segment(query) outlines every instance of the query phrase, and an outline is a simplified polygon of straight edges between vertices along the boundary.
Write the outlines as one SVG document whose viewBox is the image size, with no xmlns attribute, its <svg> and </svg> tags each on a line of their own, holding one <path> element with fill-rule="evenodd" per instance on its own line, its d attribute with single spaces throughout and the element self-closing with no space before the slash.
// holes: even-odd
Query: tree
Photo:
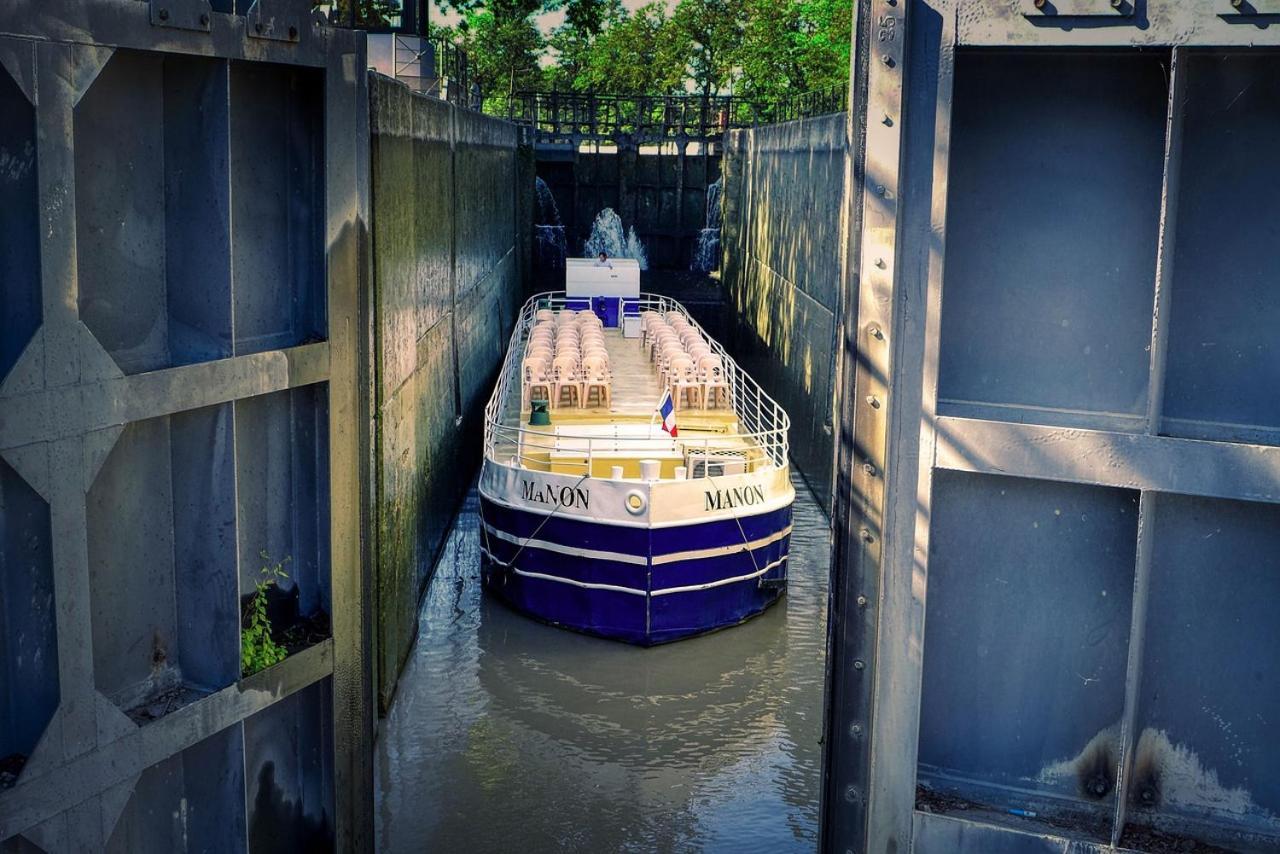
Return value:
<svg viewBox="0 0 1280 854">
<path fill-rule="evenodd" d="M 593 47 L 598 36 L 609 27 L 627 17 L 621 0 L 566 0 L 561 7 L 566 12 L 565 22 L 551 33 L 548 43 L 556 60 L 546 71 L 546 85 L 553 89 L 573 89 L 577 78 L 588 66 Z"/>
<path fill-rule="evenodd" d="M 801 24 L 795 36 L 801 48 L 801 60 L 806 71 L 806 82 L 808 90 L 848 85 L 852 29 L 853 0 L 799 0 Z"/>
<path fill-rule="evenodd" d="M 572 82 L 576 90 L 616 94 L 669 94 L 681 91 L 685 79 L 689 42 L 667 17 L 663 2 L 654 2 L 616 20 L 593 40 L 583 65 Z"/>
<path fill-rule="evenodd" d="M 739 77 L 735 82 L 735 93 L 761 99 L 776 99 L 801 90 L 806 87 L 803 48 L 796 37 L 801 25 L 801 5 L 796 2 L 779 3 L 774 0 L 744 0 L 744 21 L 743 36 L 734 53 Z"/>
<path fill-rule="evenodd" d="M 742 40 L 745 27 L 743 0 L 681 0 L 671 18 L 675 29 L 689 45 L 688 72 L 698 90 L 705 95 L 712 95 L 725 90 L 734 78 L 737 50 Z"/>
<path fill-rule="evenodd" d="M 809 91 L 847 85 L 853 0 L 741 0 L 743 7 L 743 35 L 734 52 L 736 67 L 735 92 L 764 100 L 774 100 Z"/>
<path fill-rule="evenodd" d="M 444 0 L 439 4 L 442 9 L 452 9 L 464 15 L 457 26 L 461 46 L 467 51 L 472 79 L 479 84 L 485 97 L 486 107 L 501 111 L 512 93 L 526 89 L 538 89 L 542 75 L 539 58 L 544 47 L 544 40 L 533 19 L 534 14 L 542 9 L 542 0 Z"/>
</svg>

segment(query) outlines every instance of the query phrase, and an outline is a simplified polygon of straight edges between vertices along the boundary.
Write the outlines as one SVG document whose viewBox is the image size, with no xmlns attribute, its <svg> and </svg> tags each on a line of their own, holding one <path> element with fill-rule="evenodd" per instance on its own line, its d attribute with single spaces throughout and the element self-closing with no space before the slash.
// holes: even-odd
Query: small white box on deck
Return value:
<svg viewBox="0 0 1280 854">
<path fill-rule="evenodd" d="M 640 289 L 640 269 L 637 260 L 624 258 L 611 258 L 602 267 L 596 259 L 584 258 L 568 258 L 566 262 L 566 296 L 571 297 L 590 297 L 601 296 L 624 297 L 638 297 Z"/>
<path fill-rule="evenodd" d="M 639 338 L 641 335 L 641 318 L 637 316 L 625 316 L 622 321 L 622 329 L 624 338 Z"/>
</svg>

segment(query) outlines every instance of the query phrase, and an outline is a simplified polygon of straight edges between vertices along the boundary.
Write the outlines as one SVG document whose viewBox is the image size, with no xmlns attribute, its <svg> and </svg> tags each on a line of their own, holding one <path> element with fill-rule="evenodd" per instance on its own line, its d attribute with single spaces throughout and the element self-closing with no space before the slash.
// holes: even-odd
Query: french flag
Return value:
<svg viewBox="0 0 1280 854">
<path fill-rule="evenodd" d="M 658 412 L 662 419 L 662 429 L 667 432 L 674 438 L 678 435 L 673 402 L 670 388 L 665 390 L 664 395 L 658 407 Z"/>
</svg>

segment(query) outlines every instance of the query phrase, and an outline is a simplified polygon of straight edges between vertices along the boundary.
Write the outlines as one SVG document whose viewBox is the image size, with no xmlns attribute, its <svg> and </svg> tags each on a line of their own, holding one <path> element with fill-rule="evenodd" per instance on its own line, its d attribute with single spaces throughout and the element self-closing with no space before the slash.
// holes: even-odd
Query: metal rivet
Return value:
<svg viewBox="0 0 1280 854">
<path fill-rule="evenodd" d="M 871 543 L 873 540 L 873 536 L 870 531 L 866 528 L 861 528 L 859 533 L 860 537 L 864 542 Z"/>
<path fill-rule="evenodd" d="M 873 478 L 876 474 L 876 469 L 874 465 L 870 463 L 864 463 L 862 467 L 864 473 Z"/>
<path fill-rule="evenodd" d="M 854 660 L 853 665 L 854 669 L 860 671 L 864 669 L 865 665 L 861 660 Z"/>
<path fill-rule="evenodd" d="M 298 30 L 296 26 L 290 26 L 288 30 L 288 37 L 292 40 L 296 40 L 298 37 Z"/>
<path fill-rule="evenodd" d="M 887 126 L 893 126 L 893 121 L 892 117 L 887 114 L 885 114 L 882 121 Z"/>
<path fill-rule="evenodd" d="M 867 331 L 870 336 L 878 340 L 883 340 L 883 334 L 881 329 L 877 323 L 870 323 L 867 327 Z"/>
<path fill-rule="evenodd" d="M 844 797 L 847 802 L 852 803 L 857 803 L 859 798 L 859 791 L 855 786 L 849 785 L 844 789 Z"/>
<path fill-rule="evenodd" d="M 1111 0 L 1111 4 L 1112 8 L 1117 9 L 1122 8 L 1123 4 L 1123 0 Z"/>
<path fill-rule="evenodd" d="M 159 20 L 163 21 L 167 21 L 169 18 L 169 13 L 167 9 L 163 8 L 159 10 L 158 15 Z"/>
<path fill-rule="evenodd" d="M 883 63 L 888 67 L 893 67 L 894 63 L 894 60 L 892 56 L 888 54 L 883 54 L 882 59 Z"/>
<path fill-rule="evenodd" d="M 880 400 L 873 395 L 868 395 L 866 398 L 866 403 L 874 409 L 879 409 L 881 405 Z"/>
<path fill-rule="evenodd" d="M 1243 0 L 1231 0 L 1231 5 L 1235 8 L 1240 9 L 1243 5 Z"/>
<path fill-rule="evenodd" d="M 1033 5 L 1038 9 L 1043 9 L 1046 4 L 1046 0 L 1033 0 Z"/>
<path fill-rule="evenodd" d="M 882 197 L 886 195 L 886 188 L 882 185 L 876 185 L 876 194 Z"/>
<path fill-rule="evenodd" d="M 876 258 L 874 262 L 876 267 L 883 270 L 887 267 L 887 263 L 884 258 Z"/>
<path fill-rule="evenodd" d="M 866 607 L 868 601 L 866 597 L 861 595 L 857 597 L 856 601 L 859 607 Z"/>
<path fill-rule="evenodd" d="M 853 723 L 850 728 L 852 734 L 856 736 L 862 734 L 862 726 L 857 723 Z"/>
</svg>

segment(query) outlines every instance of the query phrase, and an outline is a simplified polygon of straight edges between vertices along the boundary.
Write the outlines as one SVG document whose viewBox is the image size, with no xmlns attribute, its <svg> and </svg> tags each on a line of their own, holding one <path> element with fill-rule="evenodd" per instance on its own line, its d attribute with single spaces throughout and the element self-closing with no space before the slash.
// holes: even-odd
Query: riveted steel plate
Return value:
<svg viewBox="0 0 1280 854">
<path fill-rule="evenodd" d="M 211 8 L 209 0 L 150 0 L 150 21 L 153 26 L 205 32 L 209 32 L 211 28 Z"/>
<path fill-rule="evenodd" d="M 1023 13 L 1030 17 L 1060 16 L 1064 17 L 1115 16 L 1119 15 L 1128 16 L 1134 14 L 1134 0 L 1022 0 Z"/>
</svg>

